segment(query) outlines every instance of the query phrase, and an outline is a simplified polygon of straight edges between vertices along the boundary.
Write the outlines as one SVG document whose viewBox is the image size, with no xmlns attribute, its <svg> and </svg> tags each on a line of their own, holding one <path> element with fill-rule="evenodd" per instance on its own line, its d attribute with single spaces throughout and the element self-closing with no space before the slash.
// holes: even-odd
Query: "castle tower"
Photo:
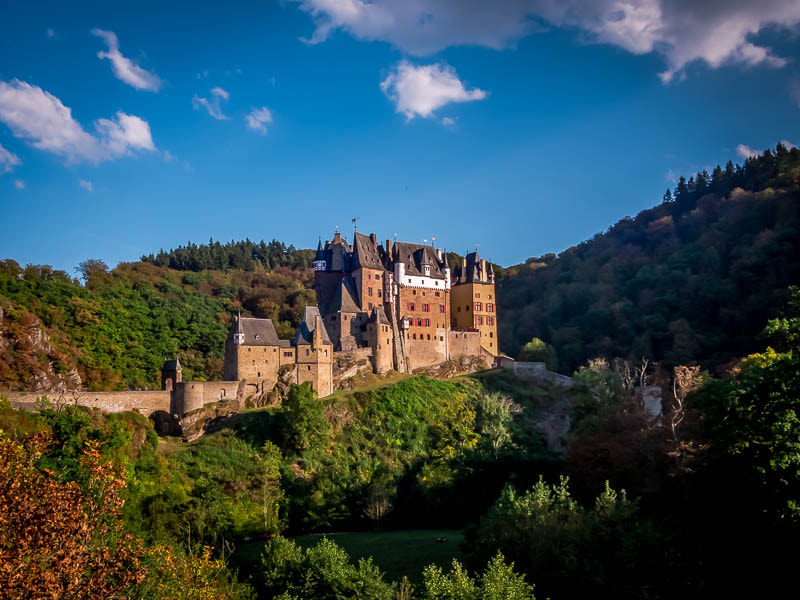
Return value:
<svg viewBox="0 0 800 600">
<path fill-rule="evenodd" d="M 173 360 L 165 360 L 161 368 L 161 390 L 172 391 L 177 383 L 182 382 L 182 369 L 178 357 Z"/>
<path fill-rule="evenodd" d="M 451 321 L 453 330 L 468 331 L 480 331 L 480 347 L 496 357 L 499 353 L 497 334 L 497 312 L 494 273 L 490 263 L 480 258 L 477 251 L 466 255 L 460 268 L 453 274 L 454 284 L 451 291 Z"/>
<path fill-rule="evenodd" d="M 312 264 L 314 271 L 325 271 L 327 267 L 327 263 L 321 239 L 320 237 L 318 244 L 318 247 L 316 253 L 315 258 Z"/>
</svg>

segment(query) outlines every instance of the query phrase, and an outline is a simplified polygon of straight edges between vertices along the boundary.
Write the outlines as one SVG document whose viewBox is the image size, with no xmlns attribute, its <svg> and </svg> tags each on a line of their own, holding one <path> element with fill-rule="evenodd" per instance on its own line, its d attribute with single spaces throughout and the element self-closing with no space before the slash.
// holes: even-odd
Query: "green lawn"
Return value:
<svg viewBox="0 0 800 600">
<path fill-rule="evenodd" d="M 454 558 L 462 561 L 460 545 L 463 539 L 463 532 L 458 530 L 410 530 L 400 531 L 345 533 L 325 534 L 332 540 L 347 551 L 354 561 L 371 556 L 382 572 L 386 581 L 398 581 L 405 575 L 415 584 L 421 583 L 423 567 L 435 563 L 447 569 Z M 258 568 L 263 541 L 240 547 L 234 554 L 233 561 L 244 574 Z M 307 548 L 317 543 L 324 535 L 306 535 L 292 538 L 298 545 Z M 447 538 L 447 542 L 436 542 L 439 537 Z"/>
</svg>

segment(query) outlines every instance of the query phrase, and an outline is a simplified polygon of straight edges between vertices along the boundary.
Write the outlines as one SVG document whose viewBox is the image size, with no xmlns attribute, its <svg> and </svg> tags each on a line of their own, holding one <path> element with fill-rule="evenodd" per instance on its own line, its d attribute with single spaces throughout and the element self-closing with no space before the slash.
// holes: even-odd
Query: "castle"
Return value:
<svg viewBox="0 0 800 600">
<path fill-rule="evenodd" d="M 319 398 L 330 395 L 349 374 L 356 374 L 365 366 L 376 374 L 436 369 L 452 361 L 469 364 L 473 368 L 494 366 L 498 355 L 495 279 L 492 267 L 475 252 L 468 253 L 451 269 L 446 253 L 430 245 L 399 242 L 379 244 L 375 233 L 368 236 L 355 231 L 352 245 L 337 230 L 331 241 L 319 242 L 313 264 L 317 306 L 307 306 L 294 340 L 280 340 L 271 320 L 236 316 L 225 344 L 224 381 L 182 381 L 182 368 L 178 359 L 165 360 L 161 370 L 161 391 L 95 392 L 73 392 L 72 401 L 108 411 L 134 410 L 146 414 L 176 415 L 182 419 L 212 405 L 230 404 L 234 412 L 251 398 L 268 396 L 279 385 L 309 383 Z M 15 402 L 26 405 L 25 393 L 13 393 Z"/>
<path fill-rule="evenodd" d="M 337 368 L 368 360 L 374 374 L 384 374 L 390 371 L 407 372 L 440 366 L 450 360 L 475 359 L 490 367 L 497 356 L 497 323 L 494 273 L 490 265 L 475 252 L 467 254 L 456 268 L 451 269 L 445 252 L 430 245 L 388 241 L 379 245 L 376 234 L 366 235 L 355 232 L 352 245 L 337 230 L 331 240 L 319 241 L 313 264 L 317 307 L 307 307 L 294 341 L 280 340 L 270 319 L 236 317 L 226 343 L 224 373 L 225 380 L 244 382 L 246 395 L 266 394 L 275 386 L 282 372 L 294 383 L 309 383 L 318 396 L 326 396 L 334 392 Z"/>
</svg>

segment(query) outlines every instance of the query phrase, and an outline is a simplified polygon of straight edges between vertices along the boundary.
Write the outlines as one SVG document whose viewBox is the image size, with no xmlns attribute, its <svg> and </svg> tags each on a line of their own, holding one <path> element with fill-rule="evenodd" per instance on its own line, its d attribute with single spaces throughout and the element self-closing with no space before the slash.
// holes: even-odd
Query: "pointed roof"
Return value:
<svg viewBox="0 0 800 600">
<path fill-rule="evenodd" d="M 177 371 L 182 369 L 178 358 L 170 360 L 165 359 L 163 364 L 160 371 Z"/>
<path fill-rule="evenodd" d="M 237 318 L 236 332 L 244 334 L 244 345 L 251 346 L 276 346 L 281 344 L 271 319 L 245 318 Z"/>
<path fill-rule="evenodd" d="M 401 242 L 396 242 L 394 261 L 405 264 L 407 275 L 423 276 L 440 279 L 444 279 L 444 274 L 434 248 L 428 245 L 417 244 Z M 426 274 L 423 269 L 423 265 L 430 265 L 430 273 Z"/>
<path fill-rule="evenodd" d="M 317 317 L 320 317 L 319 324 L 321 328 L 322 340 L 324 344 L 332 344 L 320 314 L 319 309 L 315 306 L 306 306 L 303 319 L 298 329 L 295 339 L 295 345 L 310 344 L 312 343 L 317 322 Z"/>
<path fill-rule="evenodd" d="M 351 268 L 354 270 L 358 268 L 367 268 L 380 270 L 384 270 L 384 266 L 381 257 L 379 247 L 372 240 L 369 236 L 356 232 L 354 233 L 353 254 L 351 264 Z"/>
<path fill-rule="evenodd" d="M 317 249 L 315 257 L 315 261 L 324 260 L 325 260 L 325 256 L 324 249 L 322 243 L 321 238 L 320 236 Z"/>
<path fill-rule="evenodd" d="M 389 325 L 391 324 L 382 306 L 379 306 L 374 308 L 369 318 L 368 322 L 376 322 L 382 324 Z"/>
<path fill-rule="evenodd" d="M 463 262 L 460 267 L 455 270 L 454 274 L 460 283 L 470 283 L 477 282 L 490 283 L 492 269 L 490 264 L 486 262 L 486 272 L 484 272 L 482 259 L 479 256 L 477 251 L 465 255 Z"/>
</svg>

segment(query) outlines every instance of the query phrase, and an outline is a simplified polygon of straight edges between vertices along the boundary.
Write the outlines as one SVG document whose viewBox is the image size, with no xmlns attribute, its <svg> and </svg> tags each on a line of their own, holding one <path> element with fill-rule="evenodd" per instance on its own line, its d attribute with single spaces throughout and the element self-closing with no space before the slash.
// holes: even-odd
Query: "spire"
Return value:
<svg viewBox="0 0 800 600">
<path fill-rule="evenodd" d="M 324 251 L 320 236 L 316 253 L 315 260 L 324 260 Z"/>
<path fill-rule="evenodd" d="M 447 255 L 447 251 L 445 247 L 443 255 L 443 264 L 444 268 L 449 268 L 448 260 Z"/>
</svg>

